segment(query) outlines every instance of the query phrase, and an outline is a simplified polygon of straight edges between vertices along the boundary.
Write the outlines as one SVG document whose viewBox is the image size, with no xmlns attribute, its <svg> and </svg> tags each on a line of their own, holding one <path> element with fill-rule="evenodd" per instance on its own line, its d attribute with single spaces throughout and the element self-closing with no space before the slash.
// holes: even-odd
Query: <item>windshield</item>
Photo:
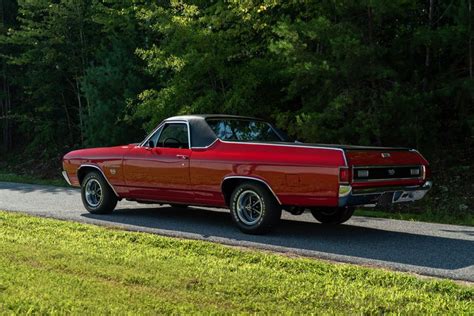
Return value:
<svg viewBox="0 0 474 316">
<path fill-rule="evenodd" d="M 261 142 L 279 142 L 284 140 L 280 136 L 270 124 L 263 121 L 236 119 L 208 119 L 207 122 L 218 138 L 225 141 L 235 141 L 250 142 L 254 141 Z"/>
</svg>

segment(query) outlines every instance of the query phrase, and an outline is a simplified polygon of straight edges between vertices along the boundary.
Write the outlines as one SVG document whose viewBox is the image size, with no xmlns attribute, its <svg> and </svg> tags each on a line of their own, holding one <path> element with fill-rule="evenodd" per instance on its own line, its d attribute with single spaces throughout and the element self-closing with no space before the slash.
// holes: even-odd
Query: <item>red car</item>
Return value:
<svg viewBox="0 0 474 316">
<path fill-rule="evenodd" d="M 431 187 L 429 163 L 415 149 L 308 144 L 288 141 L 282 132 L 263 120 L 246 117 L 222 115 L 191 115 L 172 117 L 162 122 L 142 143 L 115 147 L 76 150 L 65 155 L 63 159 L 63 175 L 69 184 L 82 188 L 82 198 L 85 208 L 92 213 L 102 214 L 113 212 L 118 200 L 125 199 L 140 202 L 166 203 L 183 207 L 194 205 L 230 208 L 233 220 L 242 231 L 248 233 L 262 233 L 277 225 L 283 209 L 297 215 L 309 209 L 317 220 L 323 223 L 340 224 L 352 217 L 354 206 L 384 204 L 414 201 L 422 198 Z"/>
</svg>

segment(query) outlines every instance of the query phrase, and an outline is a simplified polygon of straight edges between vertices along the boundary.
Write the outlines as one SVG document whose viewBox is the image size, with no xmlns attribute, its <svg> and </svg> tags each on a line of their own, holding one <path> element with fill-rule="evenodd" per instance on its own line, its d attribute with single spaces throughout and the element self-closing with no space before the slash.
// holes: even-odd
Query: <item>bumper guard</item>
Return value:
<svg viewBox="0 0 474 316">
<path fill-rule="evenodd" d="M 66 171 L 62 171 L 62 174 L 65 180 L 68 184 L 68 185 L 72 185 Z"/>
<path fill-rule="evenodd" d="M 359 205 L 374 206 L 380 203 L 396 203 L 411 202 L 422 199 L 431 188 L 432 186 L 432 181 L 426 181 L 423 185 L 411 186 L 385 187 L 379 187 L 363 189 L 354 189 L 349 185 L 339 185 L 339 207 L 348 206 L 355 206 Z"/>
</svg>

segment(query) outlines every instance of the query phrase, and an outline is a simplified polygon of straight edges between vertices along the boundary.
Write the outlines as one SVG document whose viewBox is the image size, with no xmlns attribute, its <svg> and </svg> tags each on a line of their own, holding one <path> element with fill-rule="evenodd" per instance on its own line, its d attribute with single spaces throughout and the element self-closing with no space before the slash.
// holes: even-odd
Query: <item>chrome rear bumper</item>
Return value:
<svg viewBox="0 0 474 316">
<path fill-rule="evenodd" d="M 411 202 L 422 199 L 431 188 L 432 186 L 432 181 L 426 181 L 423 185 L 417 186 L 378 187 L 363 189 L 354 189 L 349 185 L 340 185 L 339 192 L 339 206 L 354 206 L 361 205 L 374 206 L 380 203 L 388 204 L 393 203 Z"/>
</svg>

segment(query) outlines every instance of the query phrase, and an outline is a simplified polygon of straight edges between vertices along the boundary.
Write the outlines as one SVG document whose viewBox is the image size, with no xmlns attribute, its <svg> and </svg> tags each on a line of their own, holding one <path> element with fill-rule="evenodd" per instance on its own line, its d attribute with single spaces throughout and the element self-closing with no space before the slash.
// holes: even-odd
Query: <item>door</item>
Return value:
<svg viewBox="0 0 474 316">
<path fill-rule="evenodd" d="M 124 156 L 124 173 L 126 184 L 129 189 L 131 197 L 135 198 L 167 202 L 191 202 L 193 199 L 193 194 L 190 188 L 189 161 L 191 154 L 188 126 L 186 122 L 170 122 L 165 124 L 154 133 L 147 145 L 134 147 Z"/>
</svg>

